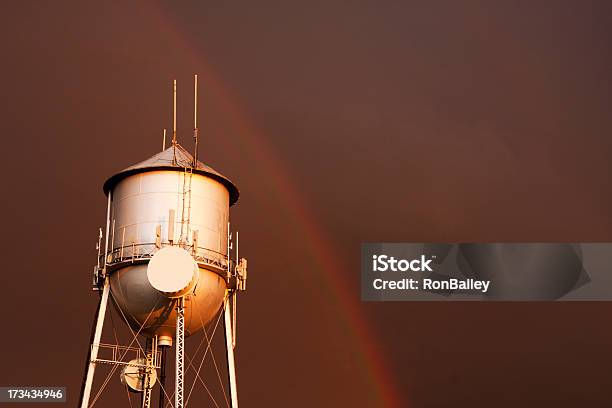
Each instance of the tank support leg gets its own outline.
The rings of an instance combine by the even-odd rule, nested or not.
[[[88,408],[96,364],[95,362],[97,358],[100,341],[104,322],[110,289],[109,279],[108,276],[104,278],[104,285],[97,313],[95,330],[93,336],[88,358],[88,364],[86,372],[85,381],[82,390],[80,408]]]
[[[151,402],[151,374],[154,369],[155,365],[155,354],[157,350],[156,343],[156,337],[151,338],[147,338],[146,343],[145,353],[146,353],[145,359],[146,363],[146,367],[143,371],[143,383],[142,385],[143,391],[141,395],[141,408],[150,408]]]
[[[229,382],[231,408],[238,408],[237,386],[235,369],[233,337],[232,322],[232,314],[230,310],[230,293],[228,292],[224,302],[224,316],[225,336]]]
[[[159,347],[161,354],[160,376],[159,379],[160,388],[159,397],[159,408],[164,408],[165,404],[165,400],[166,400],[164,392],[165,388],[166,370],[166,354],[167,346],[161,346]]]
[[[175,386],[175,404],[174,408],[183,408],[183,393],[184,371],[184,297],[177,298],[177,311],[176,334],[176,343]]]

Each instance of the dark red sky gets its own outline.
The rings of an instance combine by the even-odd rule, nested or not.
[[[191,74],[200,73],[202,140],[200,158],[235,181],[243,195],[231,214],[250,268],[249,291],[240,299],[238,361],[240,396],[243,407],[381,406],[380,383],[385,377],[400,406],[426,407],[609,406],[612,358],[611,306],[606,303],[447,303],[360,303],[359,298],[359,244],[364,241],[612,241],[611,134],[612,6],[606,1],[497,1],[345,2],[330,0],[323,2],[109,2],[22,2],[2,6],[1,62],[4,190],[1,213],[4,268],[0,278],[5,324],[0,340],[0,385],[68,385],[71,407],[76,403],[96,300],[89,288],[97,229],[104,223],[105,201],[100,186],[109,175],[160,150],[162,128],[171,126],[170,80],[179,79],[179,140],[191,149]],[[306,222],[314,223],[316,244],[326,246],[338,265],[321,269],[321,253],[307,233]],[[127,406],[124,391],[105,397],[100,406]],[[362,337],[354,322],[362,323],[371,340]],[[373,370],[372,360],[379,361],[385,376]]]

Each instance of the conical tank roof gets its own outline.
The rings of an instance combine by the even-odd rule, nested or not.
[[[152,171],[163,170],[170,170],[181,171],[186,167],[191,167],[193,163],[193,156],[185,149],[177,143],[163,151],[141,162],[126,168],[107,179],[103,186],[104,193],[107,194],[116,186],[118,182],[127,177],[135,174]],[[239,196],[239,192],[236,186],[225,176],[198,160],[197,167],[193,169],[193,173],[203,175],[219,181],[228,189],[230,198],[230,206],[237,202]]]

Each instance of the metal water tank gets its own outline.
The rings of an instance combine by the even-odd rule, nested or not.
[[[107,258],[112,300],[119,311],[134,329],[146,336],[159,335],[159,344],[170,344],[175,333],[176,319],[175,300],[161,293],[152,286],[147,277],[147,266],[153,255],[165,247],[174,246],[181,248],[191,255],[197,264],[199,273],[195,287],[185,298],[185,336],[190,335],[200,329],[213,318],[221,306],[225,295],[228,266],[228,231],[229,209],[238,199],[238,189],[229,179],[200,162],[193,166],[193,156],[177,143],[165,150],[140,163],[127,168],[109,178],[104,185],[104,191],[111,198],[111,232],[110,253]]]

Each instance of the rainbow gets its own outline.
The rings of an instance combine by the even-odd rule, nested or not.
[[[233,134],[238,138],[240,143],[254,159],[270,183],[272,192],[284,206],[300,232],[307,247],[318,267],[316,269],[328,284],[324,286],[331,292],[327,298],[336,303],[341,314],[337,320],[349,338],[355,339],[353,345],[360,372],[366,383],[370,385],[368,406],[397,407],[406,405],[397,390],[394,380],[381,352],[378,343],[360,309],[360,303],[341,280],[338,271],[342,268],[331,251],[332,246],[305,204],[305,200],[296,189],[288,176],[287,168],[264,136],[254,127],[243,109],[239,109],[237,102],[223,82],[197,50],[191,46],[178,27],[170,22],[158,4],[151,2],[145,7],[156,26],[163,27],[165,35],[169,36],[170,40],[184,51],[197,68],[199,76],[206,85],[206,94],[210,95],[218,107],[230,117],[235,128]]]

